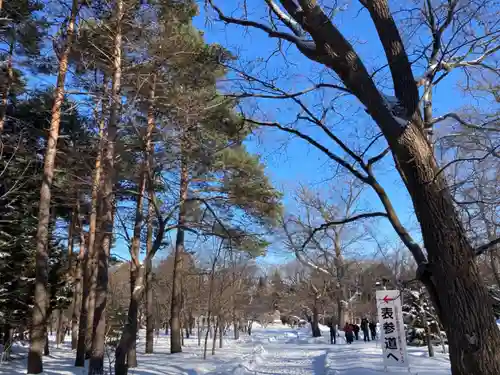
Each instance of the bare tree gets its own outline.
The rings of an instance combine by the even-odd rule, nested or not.
[[[294,252],[299,262],[317,272],[323,273],[335,281],[329,288],[329,293],[336,302],[337,307],[336,311],[337,323],[341,328],[345,323],[348,304],[348,291],[357,292],[357,286],[353,271],[356,272],[356,265],[354,261],[355,253],[353,246],[367,238],[363,230],[358,224],[343,219],[364,215],[359,209],[359,200],[362,190],[353,180],[347,180],[345,189],[340,190],[332,187],[332,198],[325,198],[303,187],[299,191],[297,199],[302,210],[294,214],[290,214],[285,218],[283,223],[286,236],[286,244],[289,249]],[[376,213],[371,217],[384,216]]]

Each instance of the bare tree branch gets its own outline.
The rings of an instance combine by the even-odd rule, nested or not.
[[[457,113],[452,112],[435,118],[428,124],[426,124],[427,127],[431,127],[436,124],[450,118],[454,119],[462,125],[466,127],[478,130],[497,132],[500,132],[500,126],[496,127],[485,127],[480,125],[476,125],[466,121],[460,117]],[[497,121],[493,120],[486,123],[487,124],[494,123]]]
[[[481,255],[490,250],[494,250],[496,247],[496,245],[500,244],[500,238],[495,238],[497,239],[493,240],[486,244],[482,245],[475,249],[475,255],[477,256]]]
[[[359,220],[369,218],[379,217],[383,217],[387,218],[388,217],[387,213],[381,212],[375,212],[371,213],[365,213],[350,217],[341,220],[335,221],[330,221],[320,225],[320,226],[313,229],[310,233],[308,237],[303,243],[301,247],[303,250],[307,246],[316,233],[323,231],[333,226],[345,224],[353,222]]]

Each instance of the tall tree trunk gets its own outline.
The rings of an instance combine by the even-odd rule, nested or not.
[[[83,276],[84,272],[83,267],[85,267],[84,256],[85,258],[85,235],[82,227],[80,223],[79,229],[80,235],[80,246],[79,253],[75,267],[74,287],[73,296],[73,303],[74,307],[72,313],[72,337],[71,346],[73,350],[77,349],[78,341],[78,335],[79,321],[81,312],[82,304],[82,298]]]
[[[152,135],[155,125],[154,113],[156,76],[153,74],[151,80],[152,82],[149,97],[149,104],[147,122],[148,124],[145,143],[145,160],[147,161],[145,173],[149,176],[148,191],[148,218],[147,227],[146,250],[147,254],[151,254],[153,243],[153,230],[154,208],[152,203],[154,198],[153,173],[153,158]],[[146,296],[146,353],[153,353],[154,329],[153,304],[152,273],[152,260],[148,260],[145,265],[146,280],[146,288],[145,292]]]
[[[217,334],[219,330],[219,327],[220,323],[218,318],[217,320],[214,316],[215,323],[214,334],[212,344],[212,355],[215,355],[216,344]]]
[[[140,269],[139,255],[140,245],[140,237],[143,218],[143,198],[145,193],[146,181],[145,164],[143,164],[137,197],[134,230],[130,252],[131,257],[130,266],[130,299],[127,320],[125,329],[126,331],[127,339],[121,340],[115,351],[115,375],[126,375],[129,368],[133,368],[137,367],[136,350],[136,343],[139,301],[136,293],[134,293],[138,279],[138,273]]]
[[[313,337],[321,337],[321,332],[319,328],[319,315],[316,302],[315,300],[312,311],[312,318],[311,322],[312,334]]]
[[[219,348],[223,348],[223,344],[224,326],[224,322],[221,317],[218,318],[219,324]]]
[[[239,328],[239,322],[236,320],[233,321],[234,338],[235,340],[239,340],[239,333],[240,335]]]
[[[143,206],[144,196],[146,189],[146,175],[145,166],[143,166],[143,170],[141,174],[141,179],[137,198],[135,222],[131,250],[130,284],[131,295],[128,316],[128,323],[130,326],[134,338],[132,344],[128,349],[127,358],[127,362],[128,368],[133,368],[137,367],[136,350],[136,337],[138,329],[138,323],[137,325],[139,302],[133,292],[136,287],[137,278],[140,266],[139,258],[140,244],[140,238],[143,219]]]
[[[90,214],[88,238],[87,250],[84,256],[81,266],[83,270],[83,277],[82,281],[83,289],[81,303],[81,313],[79,319],[79,328],[77,350],[75,364],[76,367],[84,367],[86,357],[90,356],[90,350],[92,341],[95,306],[95,294],[97,279],[97,252],[96,239],[98,224],[98,208],[99,194],[101,182],[103,150],[105,145],[104,137],[105,135],[105,117],[107,105],[107,91],[108,81],[107,77],[103,74],[103,95],[101,99],[101,117],[99,123],[99,148],[95,163],[92,185],[91,196],[91,210]]]
[[[201,346],[201,339],[202,329],[200,323],[200,321],[201,317],[198,317],[197,322],[197,334],[198,346]]]
[[[3,132],[6,116],[8,104],[8,99],[14,77],[13,70],[13,57],[15,42],[13,41],[9,44],[9,49],[7,59],[7,78],[2,89],[1,97],[0,110],[0,134]]]
[[[58,313],[57,314],[58,318],[58,322],[56,334],[56,346],[59,347],[59,345],[63,342],[64,338],[64,331],[65,333],[64,326],[64,314],[62,309],[58,309]]]
[[[88,264],[87,268],[88,273],[87,318],[85,325],[86,326],[85,339],[85,358],[90,358],[96,320],[94,316],[97,308],[96,302],[97,294],[99,266],[99,253],[103,238],[103,233],[99,233],[102,229],[100,225],[105,221],[99,219],[101,213],[99,210],[101,183],[101,177],[103,173],[103,165],[102,160],[104,157],[104,149],[107,145],[106,140],[105,120],[108,104],[108,78],[104,73],[103,78],[103,95],[101,99],[101,116],[99,124],[100,147],[98,157],[97,155],[95,166],[95,171],[92,190],[92,203],[89,227]]]
[[[182,262],[184,250],[184,240],[185,232],[183,228],[186,222],[186,213],[185,202],[187,198],[188,186],[188,171],[186,157],[183,153],[187,151],[184,148],[181,152],[180,190],[179,198],[180,200],[178,222],[174,260],[172,287],[171,316],[171,353],[175,353],[182,352],[181,339],[182,334],[180,325],[182,297],[181,277],[182,267],[183,267]]]
[[[44,351],[43,355],[46,356],[50,355],[49,340],[48,334],[46,330],[45,334],[44,347]]]
[[[48,239],[50,219],[51,185],[53,180],[61,114],[61,108],[64,98],[64,90],[69,54],[73,38],[76,17],[78,9],[78,0],[73,0],[71,13],[67,28],[67,41],[60,58],[59,69],[54,96],[54,101],[51,111],[50,129],[45,154],[43,176],[41,188],[36,239],[36,275],[34,301],[31,326],[31,340],[27,368],[28,374],[38,374],[43,372],[42,356],[45,343],[45,325],[47,321],[47,314],[49,299],[47,288],[48,278]]]
[[[146,280],[146,288],[145,292],[146,296],[146,345],[145,352],[149,354],[153,353],[154,339],[154,325],[153,304],[152,271],[152,261],[150,260],[145,264]],[[154,210],[152,202],[154,193],[152,187],[148,187],[149,202],[148,207],[148,220],[147,227],[146,250],[148,255],[151,251],[152,247],[153,226]]]
[[[440,318],[447,332],[452,370],[453,375],[494,375],[500,373],[500,332],[497,327],[488,294],[480,275],[475,259],[474,251],[466,236],[465,231],[453,204],[451,195],[442,177],[429,145],[421,129],[415,124],[411,124],[402,135],[395,153],[397,164],[410,193],[421,228],[425,247],[428,254],[428,267],[421,268],[420,277],[432,297]]]
[[[208,314],[206,331],[204,341],[203,355],[203,359],[206,359],[207,357],[207,349],[208,345],[209,333],[211,330],[211,326],[209,318],[210,313],[210,309],[208,313]]]
[[[92,353],[89,364],[89,375],[104,374],[104,361],[106,318],[105,309],[107,300],[108,284],[108,259],[112,241],[114,217],[114,195],[115,165],[114,161],[115,153],[115,143],[118,129],[119,111],[121,104],[120,88],[121,82],[122,44],[122,20],[124,13],[124,5],[122,0],[117,0],[115,4],[115,16],[116,26],[114,38],[113,71],[113,77],[112,82],[110,116],[107,132],[105,153],[103,159],[103,167],[106,172],[103,185],[103,233],[99,259],[98,286],[96,295],[96,299],[99,303],[96,310],[94,321],[96,324],[95,334],[92,342]]]

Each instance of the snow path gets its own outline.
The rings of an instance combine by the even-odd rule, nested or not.
[[[274,325],[266,328],[255,328],[251,337],[244,335],[237,341],[228,336],[224,338],[224,348],[218,349],[218,342],[215,356],[210,355],[211,340],[207,360],[203,360],[202,351],[198,346],[196,338],[185,340],[184,352],[176,355],[169,354],[169,337],[162,335],[155,341],[155,354],[144,355],[144,339],[142,334],[138,343],[138,357],[139,367],[128,371],[130,375],[284,375],[380,375],[385,374],[382,363],[381,351],[375,342],[366,343],[356,340],[352,345],[346,345],[340,337],[341,344],[333,345],[328,344],[329,332],[324,332],[322,338],[311,338],[307,329],[296,330],[280,325]],[[425,348],[409,348],[412,375],[450,375],[449,359],[436,347],[436,357],[428,359]],[[51,355],[44,358],[45,375],[87,375],[87,370],[73,367],[74,354],[66,344],[58,348],[51,344]],[[16,346],[13,351],[16,355],[24,358],[5,363],[0,363],[0,375],[25,374],[27,347]],[[403,370],[391,369],[388,374],[397,375],[408,375],[409,371]],[[112,374],[107,366],[107,374]],[[110,359],[114,355],[110,352]]]

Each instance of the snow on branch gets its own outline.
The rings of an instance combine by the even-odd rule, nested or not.
[[[228,24],[233,24],[242,26],[251,27],[261,30],[267,33],[269,37],[274,38],[282,39],[294,44],[302,51],[309,51],[309,53],[316,50],[315,43],[311,40],[307,40],[296,35],[276,30],[267,25],[254,21],[226,16],[219,7],[216,6],[212,0],[208,0],[208,2],[217,14],[220,20]],[[297,25],[289,22],[294,21],[284,13],[281,9],[277,8],[279,18],[295,33],[299,30],[292,29]],[[276,6],[276,4],[272,3]]]
[[[272,10],[275,15],[297,36],[303,38],[304,34],[301,27],[293,18],[288,15],[272,0],[265,0],[266,2]]]

